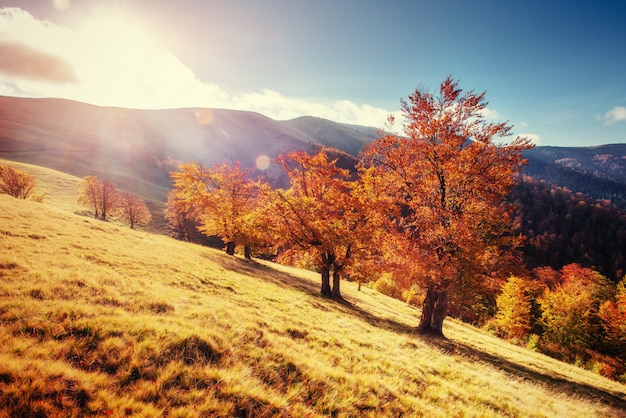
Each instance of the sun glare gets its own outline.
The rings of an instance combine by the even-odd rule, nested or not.
[[[86,20],[80,33],[83,52],[75,60],[79,73],[94,102],[103,104],[116,103],[131,107],[149,107],[154,100],[153,88],[145,80],[152,80],[151,73],[155,71],[154,64],[163,53],[161,44],[155,32],[139,18],[126,11],[120,10],[101,10]]]
[[[70,5],[70,0],[53,0],[53,6],[56,10],[60,11],[64,11],[68,9]]]

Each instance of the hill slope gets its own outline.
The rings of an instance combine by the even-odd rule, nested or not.
[[[280,154],[298,149],[309,151],[323,144],[356,156],[362,148],[378,136],[375,128],[343,124],[315,117],[302,117],[286,121],[276,121],[256,113],[218,109],[185,109],[143,110],[103,107],[59,99],[31,99],[0,96],[0,158],[46,166],[80,177],[90,174],[109,178],[147,199],[165,202],[170,183],[168,173],[175,162],[193,160],[209,166],[219,162],[239,161],[245,166],[254,166],[255,159],[262,153],[272,158]],[[525,153],[530,162],[524,172],[553,184],[586,194],[595,199],[608,199],[626,209],[626,143],[597,147],[538,147]],[[281,185],[282,176],[276,166],[264,173],[269,180]]]
[[[0,96],[0,158],[45,166],[80,177],[91,175],[109,178],[146,198],[165,201],[170,184],[168,172],[176,162],[193,160],[209,166],[221,162],[239,161],[245,166],[253,166],[256,158],[262,154],[275,158],[278,154],[300,149],[306,150],[320,143],[296,129],[256,113],[216,109],[189,109],[143,110],[102,107],[61,99],[26,99]]]
[[[606,199],[621,208],[626,210],[626,144],[611,144],[602,146],[586,147],[537,147],[524,153],[530,162],[524,169],[525,173],[539,180],[543,180],[550,184],[567,188],[575,192],[580,192],[594,199]]]
[[[502,342],[471,327],[449,320],[444,326],[448,341],[433,341],[413,335],[418,311],[366,288],[359,292],[351,282],[344,285],[345,305],[318,296],[318,275],[267,263],[252,263],[205,248],[75,215],[49,205],[17,200],[0,194],[0,340],[0,416],[33,416],[39,414],[95,415],[264,416],[470,416],[626,416],[626,387],[576,368]]]
[[[313,138],[328,147],[336,148],[351,155],[357,156],[366,145],[378,138],[378,134],[377,129],[370,127],[342,124],[319,118],[306,116],[282,122],[285,124],[295,128]]]

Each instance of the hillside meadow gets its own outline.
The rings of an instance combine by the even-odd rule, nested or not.
[[[626,386],[594,374],[507,343],[484,332],[450,319],[443,324],[447,340],[433,340],[414,335],[420,311],[370,289],[346,282],[342,285],[345,303],[319,297],[318,274],[265,262],[226,256],[223,252],[75,214],[69,198],[53,197],[54,192],[44,187],[47,202],[39,203],[0,196],[0,416],[75,416],[270,417],[377,416],[472,417],[626,417]]]

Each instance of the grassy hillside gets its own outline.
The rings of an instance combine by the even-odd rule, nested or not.
[[[0,194],[0,341],[0,416],[89,416],[398,416],[403,415],[437,417],[462,416],[626,416],[626,386],[505,343],[478,330],[453,321],[445,322],[446,341],[433,341],[413,335],[418,311],[365,287],[361,292],[351,283],[344,284],[345,305],[318,296],[318,276],[310,272],[225,256],[220,252],[76,215],[47,203],[22,201]]]
[[[7,160],[0,158],[0,165],[10,166],[18,170],[24,171],[36,178],[36,182],[35,193],[44,195],[44,200],[47,204],[63,210],[78,214],[87,214],[89,211],[77,203],[81,178],[49,168],[36,165]],[[152,199],[150,195],[138,194],[144,199],[152,214],[152,219],[146,229],[155,232],[162,232],[167,231],[167,224],[164,218],[163,212],[166,206],[165,202]],[[128,190],[124,187],[120,187],[120,190],[135,192],[135,191]]]

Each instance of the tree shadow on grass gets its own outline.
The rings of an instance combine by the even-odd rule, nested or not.
[[[491,354],[466,344],[457,341],[453,341],[443,338],[421,337],[425,343],[440,350],[447,355],[459,356],[472,361],[486,363],[511,375],[547,385],[556,391],[572,396],[590,398],[612,407],[626,411],[626,396],[622,393],[603,389],[579,382],[570,381],[567,377],[548,370],[539,371],[511,361],[497,355]]]
[[[550,370],[539,371],[460,342],[418,334],[415,327],[386,318],[367,311],[346,299],[335,299],[322,296],[318,284],[310,280],[285,272],[278,271],[269,266],[254,261],[237,258],[229,258],[221,265],[232,271],[261,278],[280,287],[300,290],[316,298],[320,303],[319,307],[325,309],[332,309],[342,314],[351,315],[365,321],[373,326],[400,334],[414,336],[430,346],[449,356],[458,356],[468,360],[488,364],[512,376],[544,384],[556,392],[564,393],[569,395],[593,399],[614,408],[626,411],[626,397],[621,393],[603,389],[570,380],[566,377]]]
[[[255,277],[283,288],[287,288],[300,290],[315,296],[321,297],[319,285],[310,280],[285,272],[280,271],[259,262],[238,257],[226,257],[218,259],[219,264],[226,269],[239,274]]]
[[[626,411],[626,396],[622,393],[603,389],[579,382],[570,381],[567,377],[550,370],[539,371],[511,361],[501,356],[495,355],[463,343],[447,339],[420,334],[416,332],[416,328],[385,318],[379,317],[344,300],[344,305],[349,307],[353,314],[362,318],[372,325],[401,334],[412,335],[431,347],[435,348],[447,356],[458,356],[468,360],[488,364],[513,376],[544,384],[556,392],[579,397],[590,398],[614,408]]]

